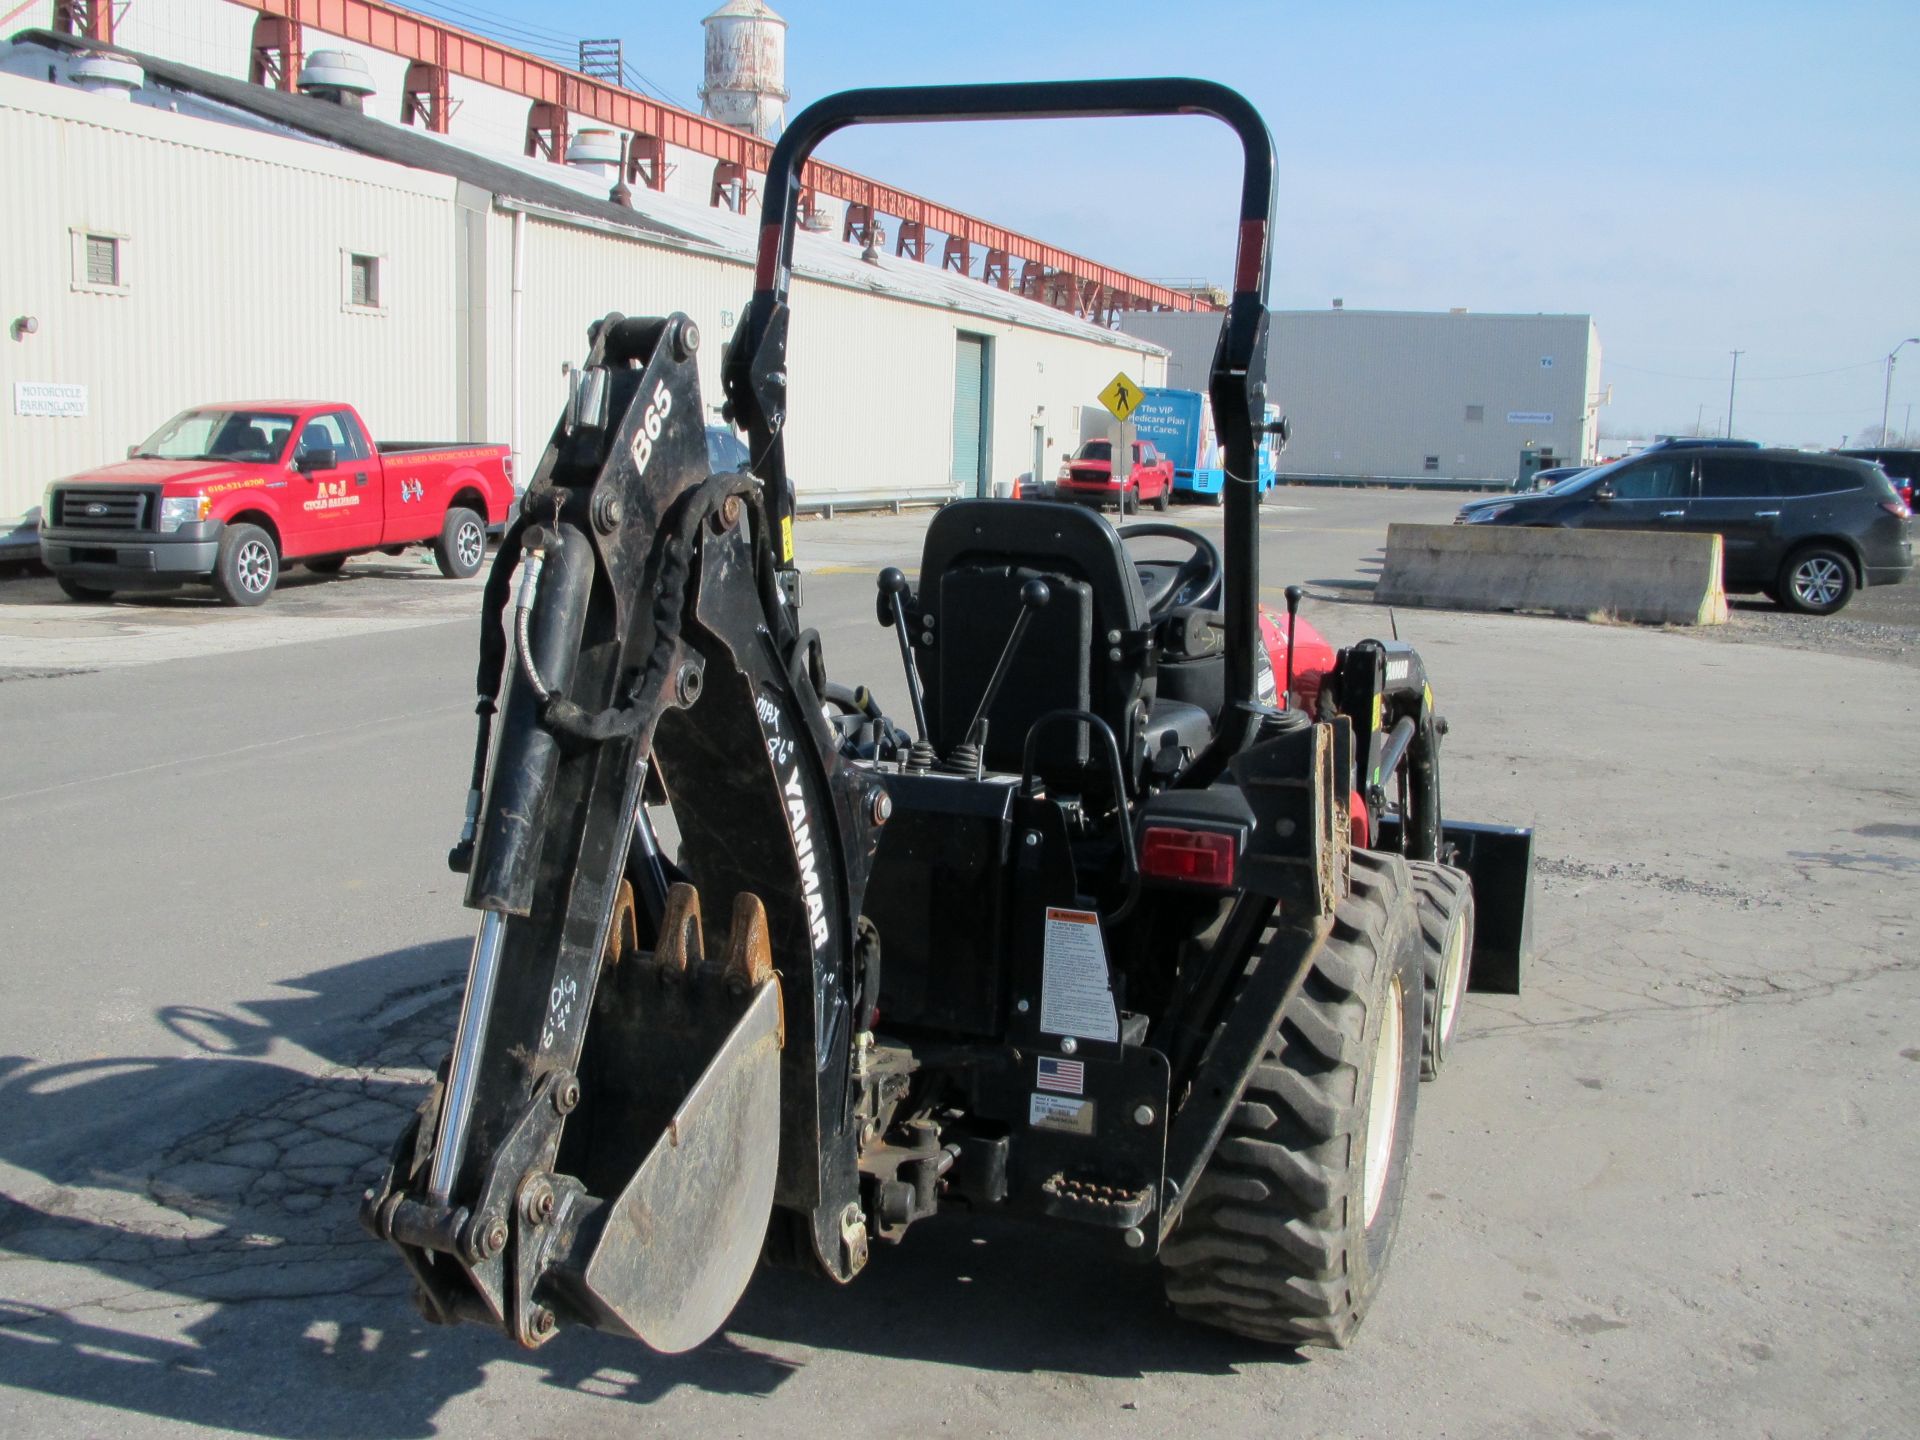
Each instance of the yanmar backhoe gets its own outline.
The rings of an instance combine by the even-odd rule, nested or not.
[[[852,91],[796,117],[770,161],[754,293],[724,356],[726,405],[750,435],[751,474],[708,474],[690,320],[607,316],[486,586],[473,791],[453,863],[481,920],[453,1050],[363,1216],[403,1256],[429,1318],[500,1325],[527,1347],[581,1323],[680,1352],[720,1328],[762,1259],[848,1282],[915,1223],[950,1208],[997,1210],[1098,1236],[1118,1258],[1158,1263],[1180,1315],[1280,1344],[1346,1344],[1373,1301],[1399,1220],[1418,1077],[1440,1066],[1465,984],[1516,990],[1526,939],[1531,833],[1441,820],[1440,722],[1419,656],[1404,643],[1310,646],[1259,607],[1256,443],[1263,416],[1273,156],[1267,128],[1243,97],[1209,82],[1165,79]],[[1114,527],[1087,508],[963,499],[934,516],[916,579],[880,574],[876,617],[898,637],[913,733],[829,675],[819,636],[803,627],[786,462],[788,297],[801,166],[822,138],[859,122],[1192,114],[1224,120],[1245,148],[1234,286],[1209,393],[1228,468],[1224,550],[1181,526]],[[1134,559],[1127,543],[1157,535],[1190,548],[1179,561]]]

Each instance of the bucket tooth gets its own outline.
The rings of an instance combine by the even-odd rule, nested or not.
[[[664,978],[680,979],[700,966],[704,958],[704,946],[700,900],[697,890],[691,885],[677,883],[668,888],[659,942],[653,954],[652,964]]]
[[[750,993],[773,976],[768,922],[764,906],[758,896],[743,890],[735,896],[725,964],[726,983],[737,993]]]
[[[625,959],[638,951],[637,917],[635,896],[630,882],[622,878],[617,891],[614,910],[603,952],[603,965],[608,972],[617,969]]]

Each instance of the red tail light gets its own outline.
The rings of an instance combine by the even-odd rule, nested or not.
[[[1912,513],[1908,504],[1900,500],[1880,501],[1880,508],[1897,518],[1906,519],[1910,518]]]
[[[1222,888],[1231,887],[1234,882],[1237,846],[1234,836],[1222,833],[1161,826],[1149,826],[1142,835],[1139,863],[1143,876],[1176,882]]]
[[[504,474],[506,479],[510,482],[514,479],[514,464],[511,454],[503,458]]]

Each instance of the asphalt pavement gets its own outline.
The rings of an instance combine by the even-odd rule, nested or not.
[[[1309,616],[1338,643],[1393,625],[1422,648],[1451,728],[1444,761],[1449,814],[1539,827],[1536,952],[1520,998],[1473,996],[1448,1071],[1420,1094],[1406,1217],[1387,1282],[1353,1349],[1293,1356],[1173,1321],[1153,1276],[1061,1233],[961,1217],[922,1224],[844,1291],[771,1271],[755,1282],[724,1334],[683,1358],[579,1331],[527,1355],[495,1333],[427,1327],[410,1308],[397,1264],[354,1223],[356,1196],[449,1039],[473,923],[443,862],[466,790],[478,590],[406,558],[351,562],[339,580],[298,577],[261,612],[229,612],[198,596],[75,607],[42,578],[0,581],[0,844],[8,880],[0,973],[0,1435],[147,1436],[969,1435],[1630,1436],[1911,1436],[1920,1412],[1920,1223],[1911,1200],[1920,1177],[1919,786],[1907,761],[1920,712],[1920,675],[1906,651],[1837,645],[1830,623],[1765,616],[1725,635],[1378,608],[1367,601],[1388,519],[1446,520],[1453,499],[1382,492],[1278,491],[1262,515],[1263,589],[1305,582]],[[802,522],[809,621],[823,630],[832,671],[903,699],[891,637],[872,623],[873,570],[913,564],[925,516]]]

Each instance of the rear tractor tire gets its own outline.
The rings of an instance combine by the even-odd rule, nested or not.
[[[1468,983],[1474,939],[1475,910],[1470,878],[1462,871],[1430,861],[1408,861],[1417,901],[1423,966],[1421,1053],[1421,1080],[1433,1080],[1445,1063]]]
[[[1255,1339],[1287,1346],[1347,1346],[1371,1307],[1391,1252],[1404,1197],[1420,1066],[1421,952],[1415,884],[1402,857],[1355,850],[1350,895],[1338,903],[1330,935],[1314,957],[1301,990],[1281,1013],[1244,1095],[1161,1254],[1167,1297],[1180,1316]]]

